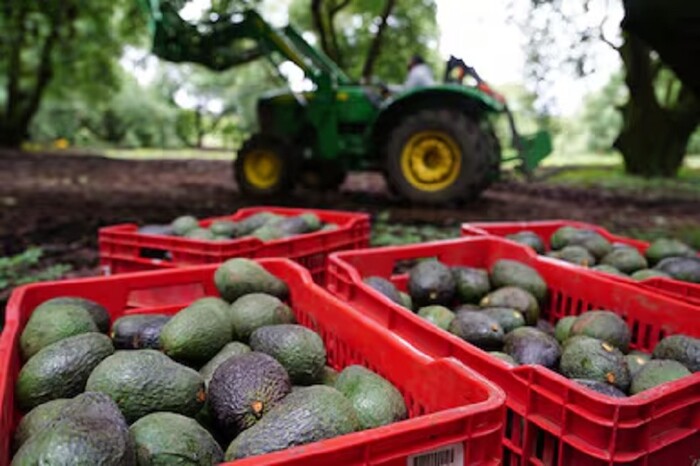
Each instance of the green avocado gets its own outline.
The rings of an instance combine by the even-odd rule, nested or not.
[[[170,320],[170,316],[162,314],[134,314],[132,315],[127,315],[116,320],[112,325],[111,336],[116,349],[160,349],[160,334],[164,325]]]
[[[477,304],[491,289],[487,270],[459,266],[451,268],[456,285],[456,295],[460,302]]]
[[[93,371],[87,381],[86,390],[104,393],[110,396],[118,405],[128,422],[133,422],[142,417],[153,412],[164,411],[173,412],[189,416],[195,416],[201,408],[206,398],[204,381],[198,372],[175,362],[162,353],[154,350],[132,350],[128,351],[118,351],[101,362]]]
[[[596,260],[600,260],[605,256],[612,251],[612,246],[610,242],[597,232],[589,230],[579,230],[571,236],[566,246],[580,246],[584,248],[593,255]]]
[[[625,355],[625,361],[629,371],[632,378],[634,378],[641,368],[647,363],[651,360],[651,356],[647,354],[635,352],[631,352],[630,354]]]
[[[19,405],[23,410],[28,410],[55,399],[73,397],[84,391],[87,380],[93,369],[103,360],[115,352],[110,339],[102,333],[86,333],[64,339],[45,347],[29,359],[20,371],[16,384],[16,397]]]
[[[535,364],[544,366],[550,368],[556,367],[561,355],[561,348],[555,338],[541,331],[531,327],[520,327],[507,334],[504,339],[504,352],[512,357],[519,364]]]
[[[209,230],[215,235],[221,237],[232,238],[238,236],[238,225],[236,222],[228,220],[219,220],[211,223]]]
[[[483,307],[502,307],[514,309],[522,313],[528,325],[535,325],[539,318],[540,312],[539,305],[536,298],[529,292],[517,287],[508,286],[494,291],[483,298],[480,304]]]
[[[642,269],[635,272],[631,275],[631,278],[638,281],[645,280],[651,278],[672,278],[667,274],[659,270],[653,269]]]
[[[189,231],[183,235],[185,238],[197,240],[207,241],[211,241],[216,239],[216,235],[208,229],[204,228],[196,228]]]
[[[254,331],[259,328],[264,326],[282,324],[291,324],[295,322],[295,318],[291,308],[277,298],[273,296],[261,293],[252,293],[243,296],[236,300],[229,308],[229,316],[233,326],[235,336],[241,341],[247,342]]]
[[[568,339],[570,335],[570,331],[573,324],[576,320],[578,316],[567,316],[560,319],[557,323],[555,327],[555,331],[554,335],[557,340],[561,343]]]
[[[600,310],[593,310],[580,315],[572,325],[570,329],[570,336],[580,335],[584,335],[607,342],[618,348],[625,354],[628,350],[631,337],[631,332],[625,321],[616,314],[610,311]]]
[[[568,226],[565,226],[558,229],[554,232],[550,238],[550,245],[552,250],[558,250],[563,248],[568,245],[570,240],[579,230],[576,228]]]
[[[514,234],[506,235],[506,238],[516,242],[530,247],[534,250],[539,254],[544,254],[546,251],[546,247],[541,237],[535,233],[531,231],[522,231]]]
[[[129,430],[136,450],[139,465],[209,466],[223,462],[223,451],[211,434],[193,419],[175,413],[163,412],[158,412],[144,416],[133,424]]]
[[[185,236],[189,232],[198,228],[199,228],[199,222],[195,217],[187,215],[189,216],[182,216],[175,219],[170,225],[175,236]]]
[[[497,321],[480,311],[459,311],[452,321],[448,329],[449,332],[476,346],[487,351],[494,350],[499,350],[503,344],[504,333],[503,329]]]
[[[596,380],[578,379],[571,379],[575,382],[599,393],[609,396],[617,398],[623,398],[627,396],[625,393],[614,386],[607,383],[601,382]]]
[[[281,363],[288,373],[292,383],[298,385],[308,385],[319,383],[326,363],[326,351],[323,341],[319,335],[313,331],[300,325],[288,324],[282,324],[261,327],[254,331],[249,339],[252,350],[268,354]]]
[[[223,299],[229,302],[233,302],[242,296],[252,293],[263,293],[275,296],[283,300],[287,298],[289,291],[286,284],[263,268],[260,264],[249,259],[240,258],[236,258],[225,261],[215,272],[214,279],[217,288]]]
[[[407,293],[403,292],[399,292],[401,300],[401,305],[406,308],[410,310],[413,310],[413,302],[411,296]]]
[[[674,360],[682,364],[692,372],[700,372],[700,339],[682,335],[672,335],[661,340],[654,349],[653,356],[656,359],[663,359]]]
[[[269,222],[279,220],[280,216],[273,214],[270,212],[261,212],[250,216],[238,222],[238,236],[245,236],[260,228]]]
[[[593,380],[613,385],[626,392],[630,384],[630,374],[623,355],[620,350],[608,343],[589,337],[585,337],[566,345],[561,357],[560,372],[568,378]]]
[[[438,305],[449,306],[454,298],[456,289],[455,280],[450,269],[446,266],[436,260],[427,260],[420,262],[409,270],[409,275],[408,290],[413,302],[418,308],[430,305]]]
[[[401,393],[387,380],[375,373],[359,365],[353,365],[345,368],[340,374],[334,387],[350,400],[358,416],[361,429],[370,429],[386,425],[406,419],[408,415],[408,411]]]
[[[496,351],[492,351],[487,353],[494,357],[495,357],[504,361],[511,365],[515,365],[514,366],[518,365],[516,361],[509,355],[505,353]]]
[[[400,305],[403,305],[403,301],[400,293],[393,283],[384,278],[376,276],[372,276],[364,279],[363,282],[370,287],[383,295],[390,300]]]
[[[359,430],[359,419],[350,401],[333,387],[318,385],[299,389],[288,395],[281,403],[274,407],[256,424],[239,435],[229,446],[224,458],[229,461],[281,450],[351,433]]]
[[[54,399],[36,407],[23,416],[15,431],[13,439],[13,448],[15,451],[31,437],[48,425],[54,420],[58,418],[59,415],[69,399]]]
[[[491,308],[483,309],[482,313],[497,321],[503,329],[504,333],[508,333],[515,329],[525,325],[525,321],[522,313],[511,308],[495,307]]]
[[[66,466],[88,466],[92,465],[111,466],[136,466],[135,452],[129,434],[127,423],[114,402],[105,395],[98,393],[84,393],[66,402],[57,417],[50,421],[48,425],[30,437],[17,452],[12,462],[12,466],[33,466],[37,465]]]
[[[643,368],[638,371],[632,382],[630,389],[630,393],[634,395],[663,384],[672,381],[691,375],[691,372],[683,365],[677,361],[671,360],[654,359],[645,364]]]
[[[536,270],[529,266],[513,260],[503,259],[496,262],[491,268],[490,275],[492,285],[496,288],[500,288],[510,286],[521,288],[531,293],[534,297],[540,301],[544,300],[547,292],[547,287],[546,283]]]
[[[569,245],[558,251],[551,251],[548,256],[567,262],[585,267],[588,267],[596,265],[596,259],[587,249],[582,246],[574,245]]]
[[[160,343],[163,353],[175,360],[190,365],[198,367],[204,364],[212,358],[228,343],[232,340],[231,323],[222,314],[213,303],[208,305],[204,304],[194,304],[183,309],[173,316],[162,328],[160,334]]]
[[[634,248],[623,248],[619,249],[614,249],[608,254],[602,258],[601,263],[612,266],[626,274],[631,274],[638,270],[644,269],[648,268],[648,264],[645,258]]]
[[[664,259],[657,264],[655,269],[663,272],[669,275],[674,279],[694,283],[700,283],[700,258],[696,257],[676,257]]]
[[[204,378],[205,384],[208,387],[210,381],[216,369],[224,362],[232,357],[248,353],[252,351],[250,347],[240,342],[231,342],[225,346],[208,362],[200,369],[199,373]]]
[[[697,255],[697,251],[690,247],[684,243],[674,239],[663,238],[655,240],[645,251],[645,255],[651,265],[655,265],[664,259],[672,257],[692,257]]]
[[[599,264],[592,267],[591,266],[591,270],[594,270],[600,272],[622,277],[627,277],[627,275],[620,271],[616,268],[610,265],[604,264]]]
[[[101,333],[107,333],[110,328],[110,317],[109,313],[105,307],[91,300],[78,297],[57,297],[43,302],[39,307],[43,306],[70,305],[76,305],[83,308],[89,312],[98,328]]]
[[[23,360],[27,360],[45,347],[63,339],[80,334],[100,331],[90,313],[81,306],[74,304],[49,304],[45,303],[33,311],[20,337],[20,347]]]
[[[437,305],[430,306],[427,306],[419,309],[418,315],[435,325],[444,330],[448,330],[451,323],[455,319],[455,314],[446,307]]]
[[[337,380],[339,374],[336,370],[329,366],[325,366],[321,378],[321,384],[329,386],[334,387]]]
[[[235,434],[251,427],[262,418],[281,400],[290,393],[292,385],[289,376],[283,366],[272,357],[266,354],[254,351],[230,358],[225,361],[215,370],[208,387],[208,405],[218,425],[227,431]]]

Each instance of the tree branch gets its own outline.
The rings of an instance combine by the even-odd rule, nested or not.
[[[382,14],[380,23],[376,34],[370,46],[362,71],[362,77],[367,80],[370,79],[377,59],[380,53],[384,34],[387,24],[387,20],[396,5],[396,0],[386,0],[385,6]]]
[[[311,11],[313,24],[319,36],[321,47],[329,56],[333,57],[333,52],[330,50],[326,27],[325,28],[322,12],[323,0],[311,0]]]
[[[24,3],[19,2],[19,7],[17,11],[15,35],[10,46],[10,55],[8,61],[8,79],[7,90],[6,117],[10,120],[14,118],[21,102],[20,87],[20,78],[22,74],[22,63],[21,56],[24,45],[25,32],[26,28],[25,20],[27,11]]]
[[[328,33],[330,37],[330,42],[334,50],[333,55],[338,65],[342,67],[343,58],[338,41],[337,32],[335,25],[335,16],[350,4],[352,0],[343,0],[339,3],[334,5],[328,9],[327,17]]]

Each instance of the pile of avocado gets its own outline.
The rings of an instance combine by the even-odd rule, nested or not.
[[[239,221],[218,220],[211,223],[208,228],[202,227],[198,219],[190,215],[178,217],[168,225],[149,225],[141,227],[138,232],[143,234],[156,235],[175,236],[199,240],[216,241],[223,241],[246,237],[254,237],[264,241],[276,240],[319,231],[335,230],[339,227],[332,223],[324,224],[315,213],[306,213],[296,216],[283,216],[268,212],[260,212]]]
[[[537,253],[613,275],[629,277],[635,280],[642,280],[654,277],[672,278],[678,280],[700,284],[700,259],[697,252],[689,246],[675,239],[662,238],[655,241],[647,248],[643,256],[635,247],[622,243],[611,243],[597,232],[586,229],[579,229],[569,226],[564,226],[555,231],[550,238],[551,251],[547,251],[543,239],[534,232],[526,230],[506,236],[506,238],[533,248]]]
[[[407,293],[398,290],[392,282],[381,277],[368,277],[363,282],[394,302],[415,312],[421,317],[511,365],[538,364],[555,371],[591,389],[610,396],[621,397],[635,394],[700,370],[700,339],[679,335],[668,336],[659,342],[651,355],[630,350],[631,331],[623,319],[611,311],[594,309],[579,316],[563,317],[554,325],[540,318],[540,306],[547,294],[547,285],[537,271],[525,264],[507,259],[496,261],[489,270],[459,266],[450,267],[432,258],[419,262],[408,273]]]
[[[32,313],[19,339],[23,365],[16,382],[15,401],[24,415],[15,432],[13,466],[48,464],[152,465],[208,465],[285,449],[407,419],[407,409],[401,393],[388,381],[363,366],[351,365],[339,372],[328,366],[326,349],[320,335],[296,323],[293,311],[285,302],[288,297],[288,286],[255,262],[245,259],[231,259],[218,268],[213,278],[222,298],[208,297],[197,300],[174,315],[128,313],[112,323],[104,306],[81,298],[56,298],[42,303]]]

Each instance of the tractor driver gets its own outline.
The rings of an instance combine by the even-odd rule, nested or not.
[[[408,90],[417,87],[425,87],[434,85],[435,82],[431,68],[426,64],[424,59],[419,55],[413,55],[408,64],[408,75],[404,85],[404,90]]]

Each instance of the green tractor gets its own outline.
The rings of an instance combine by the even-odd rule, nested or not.
[[[311,188],[336,189],[351,170],[381,170],[395,194],[414,202],[431,204],[474,199],[498,177],[503,160],[499,143],[492,126],[493,115],[507,115],[521,169],[528,173],[551,152],[550,136],[544,131],[528,138],[518,135],[511,115],[503,98],[489,87],[474,70],[455,57],[449,60],[443,84],[392,92],[385,86],[364,86],[354,81],[326,55],[309,44],[293,26],[273,28],[256,11],[248,10],[223,20],[193,24],[183,20],[168,0],[144,0],[150,18],[155,54],[168,61],[198,63],[214,70],[223,70],[266,57],[277,70],[283,61],[292,61],[316,87],[313,92],[295,93],[288,89],[272,92],[259,100],[257,110],[259,131],[243,144],[234,163],[235,178],[242,192],[256,197],[275,197],[289,192],[300,182]],[[462,83],[467,76],[473,78],[475,85],[467,86]]]

